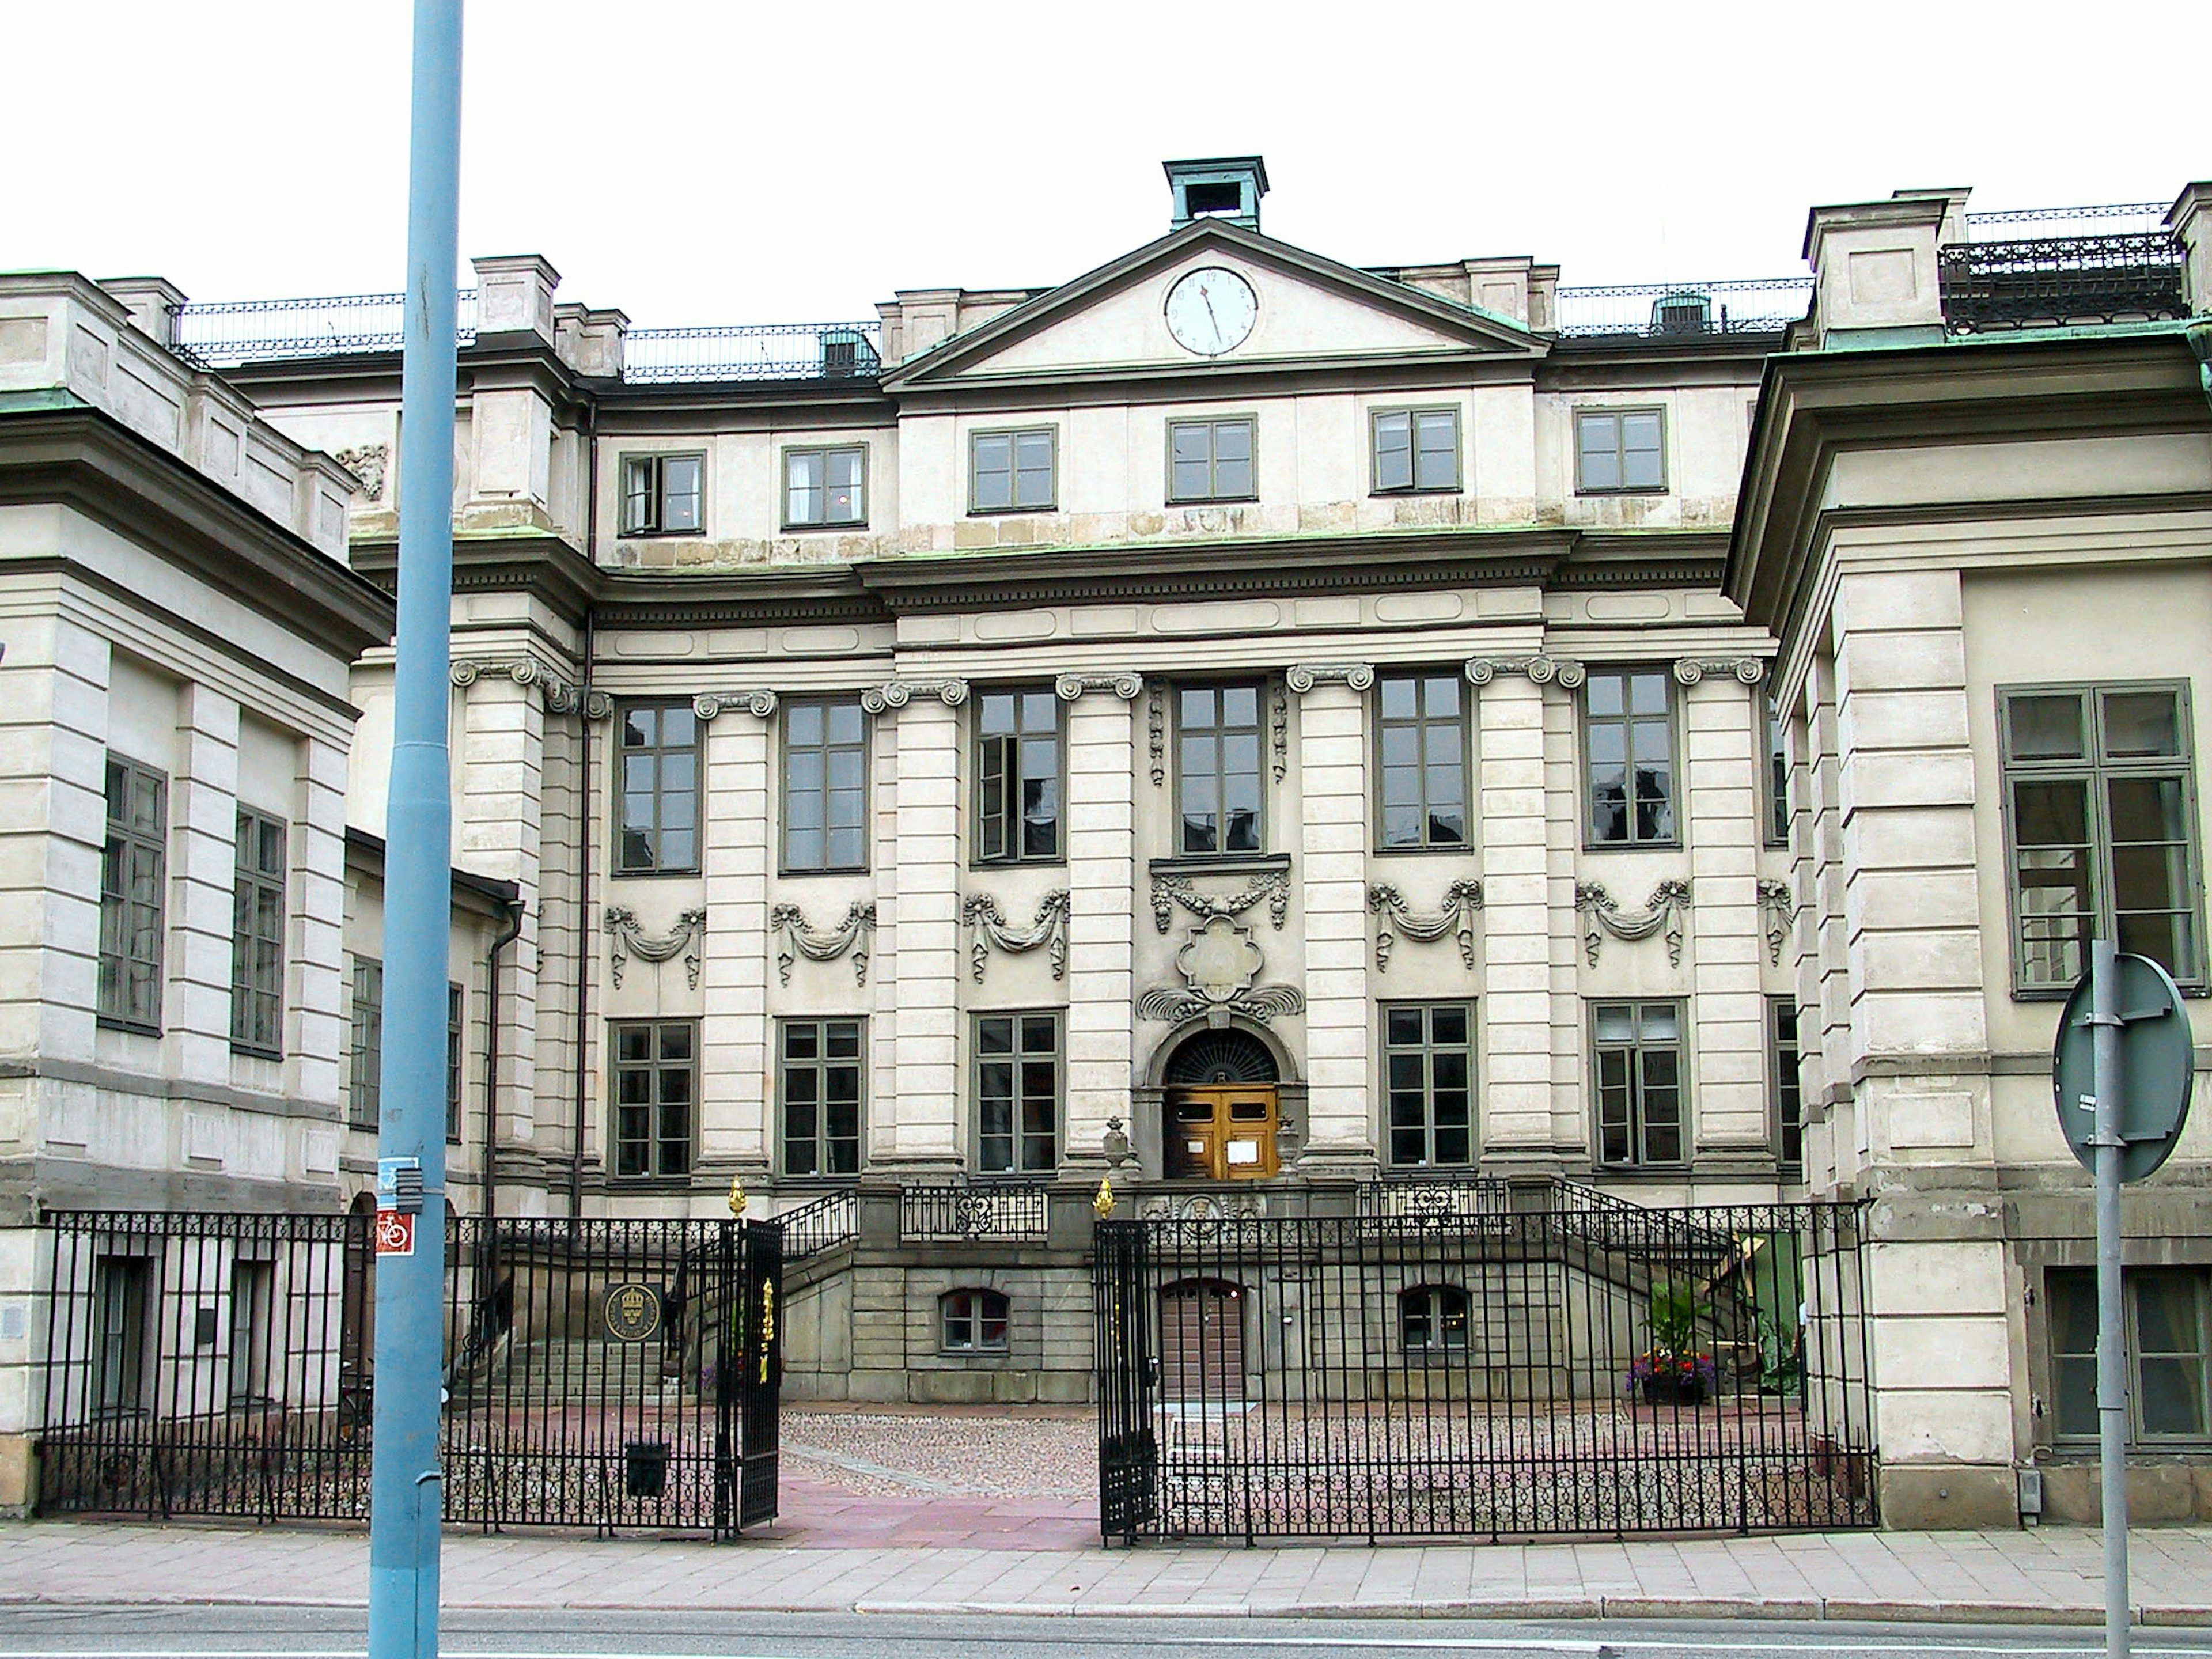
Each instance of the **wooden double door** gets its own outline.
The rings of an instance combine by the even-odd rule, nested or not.
[[[1280,1122],[1279,1093],[1273,1085],[1212,1085],[1170,1089],[1164,1102],[1165,1175],[1170,1178],[1201,1178],[1224,1181],[1263,1179],[1279,1173],[1278,1136]]]

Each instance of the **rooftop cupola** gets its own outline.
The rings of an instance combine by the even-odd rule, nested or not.
[[[1224,219],[1256,232],[1260,228],[1260,199],[1268,189],[1263,159],[1257,155],[1169,161],[1163,164],[1172,191],[1174,215],[1170,229],[1178,231],[1200,217]]]

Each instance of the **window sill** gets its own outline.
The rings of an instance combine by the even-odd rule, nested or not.
[[[1289,854],[1233,853],[1218,854],[1183,854],[1149,860],[1147,872],[1154,875],[1175,873],[1252,873],[1273,872],[1287,872],[1292,866]]]
[[[1163,505],[1169,507],[1197,507],[1213,505],[1255,504],[1261,499],[1255,493],[1234,496],[1221,496],[1184,498],[1167,498]]]
[[[670,530],[626,528],[617,532],[618,538],[626,540],[642,539],[664,539],[690,538],[704,538],[707,533],[705,526],[694,529]]]
[[[1417,846],[1376,846],[1371,850],[1377,857],[1447,856],[1473,857],[1475,849],[1468,842],[1452,844],[1427,844]]]
[[[1650,496],[1662,497],[1672,493],[1666,484],[1650,487],[1629,487],[1613,489],[1595,489],[1578,486],[1575,492],[1577,498],[1603,498],[1629,496]]]
[[[163,1034],[159,1024],[145,1024],[104,1016],[97,1016],[96,1029],[126,1033],[133,1036],[158,1038]]]
[[[817,533],[829,532],[865,532],[867,528],[867,520],[861,520],[851,521],[831,521],[783,524],[779,527],[781,533],[790,534]]]
[[[1041,504],[987,507],[969,507],[965,516],[971,518],[991,518],[1057,514],[1060,510],[1056,502]]]
[[[970,870],[979,872],[1004,871],[1011,872],[1026,869],[1046,869],[1066,866],[1067,860],[1064,854],[1045,857],[1042,856],[1017,859],[994,859],[971,858],[967,865]]]
[[[229,1049],[234,1056],[244,1059],[281,1064],[285,1057],[280,1049],[270,1049],[250,1046],[233,1040]]]
[[[781,878],[803,878],[815,877],[845,877],[866,876],[872,873],[872,866],[864,864],[849,866],[797,867],[778,866],[777,874]]]
[[[1582,848],[1583,852],[1593,854],[1662,852],[1680,852],[1685,845],[1679,838],[1665,841],[1619,842],[1583,842]]]
[[[1433,496],[1449,496],[1467,493],[1462,483],[1439,486],[1411,486],[1391,488],[1370,488],[1370,499],[1388,499],[1413,495]]]
[[[613,868],[607,872],[613,878],[620,879],[660,877],[697,878],[703,872],[701,866],[685,867]]]
[[[609,1191],[632,1194],[644,1193],[687,1194],[695,1190],[696,1183],[693,1176],[689,1173],[680,1176],[623,1176],[608,1175],[605,1183]]]

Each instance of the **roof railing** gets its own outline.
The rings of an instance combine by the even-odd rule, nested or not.
[[[1556,335],[1568,338],[1611,337],[1674,341],[1747,335],[1778,335],[1807,313],[1814,287],[1809,276],[1562,288],[1555,289]]]

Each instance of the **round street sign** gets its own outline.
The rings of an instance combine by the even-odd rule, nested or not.
[[[2121,1160],[2121,1180],[2131,1183],[2150,1176],[2167,1159],[2186,1120],[2193,1081],[2193,1034],[2179,990],[2160,964],[2139,954],[2118,955],[2119,986],[2115,1001],[2120,1019],[2120,1132],[2126,1144]],[[2079,1162],[2094,1174],[2094,1029],[2090,1024],[2090,977],[2085,974],[2065,1004],[2054,1049],[2054,1081],[2059,1125]]]

